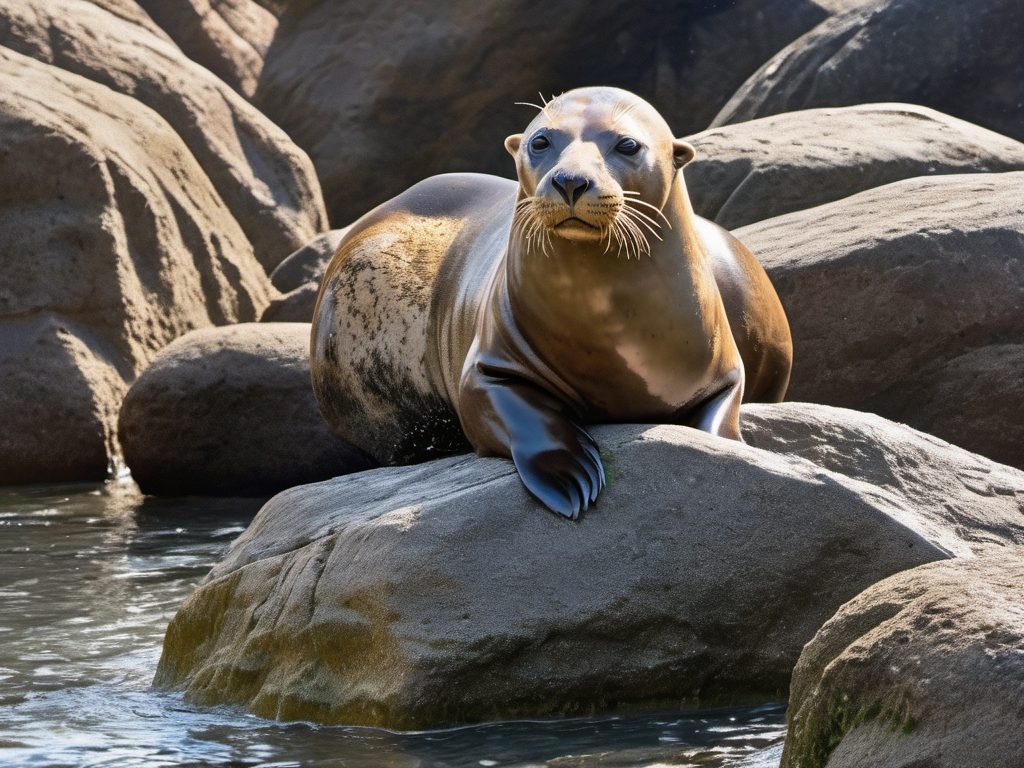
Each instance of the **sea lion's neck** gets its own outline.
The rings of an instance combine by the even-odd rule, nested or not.
[[[607,239],[597,243],[573,241],[553,236],[546,249],[534,239],[529,245],[514,236],[510,239],[505,264],[506,276],[513,312],[548,317],[565,313],[595,314],[613,298],[622,301],[628,295],[656,300],[663,295],[667,301],[682,291],[698,294],[708,282],[709,267],[694,226],[694,214],[680,174],[659,217],[658,237],[644,229],[650,252],[639,255],[622,243],[613,240],[609,249]]]

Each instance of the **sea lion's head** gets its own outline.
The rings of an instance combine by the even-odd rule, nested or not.
[[[648,251],[647,235],[659,231],[661,212],[671,191],[677,173],[694,155],[692,146],[674,137],[667,123],[648,102],[625,90],[607,87],[589,87],[570,91],[546,103],[524,132],[507,137],[505,147],[515,157],[520,186],[515,221],[516,231],[529,242],[536,242],[543,248],[554,236],[577,242],[606,243],[605,250],[616,247],[629,255]]]

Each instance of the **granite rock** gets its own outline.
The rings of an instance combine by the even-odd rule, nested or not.
[[[834,14],[778,52],[745,82],[713,120],[713,126],[815,107],[834,107],[873,102],[907,102],[925,105],[1019,140],[1024,140],[1024,59],[1020,52],[1020,41],[1024,34],[1024,6],[1016,0],[974,0],[970,3],[937,3],[932,0],[876,0],[855,4],[844,13]]]
[[[86,0],[12,0],[0,6],[0,45],[86,78],[137,100],[136,110],[147,107],[159,114],[179,135],[247,236],[259,261],[269,273],[288,254],[327,228],[321,190],[310,160],[283,131],[207,69],[190,60],[170,40]]]
[[[688,137],[698,155],[684,170],[688,190],[696,212],[729,229],[827,203],[882,185],[919,176],[1024,170],[1024,143],[924,107],[907,104],[866,104],[848,107],[808,109],[710,129]]]

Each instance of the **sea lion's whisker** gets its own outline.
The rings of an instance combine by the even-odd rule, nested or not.
[[[533,220],[531,203],[530,199],[525,199],[516,203],[511,224],[511,234],[529,247],[529,230]]]
[[[627,205],[622,208],[621,213],[631,218],[641,224],[646,228],[659,240],[663,240],[657,230],[661,225],[641,212]]]
[[[656,232],[650,229],[650,227],[644,222],[639,222],[641,226],[642,226],[646,229],[650,230],[650,233],[658,240],[663,242],[663,238]],[[645,241],[648,234],[644,233]]]
[[[653,229],[645,222],[640,221],[636,223],[638,223],[646,229],[658,240],[663,242],[663,238]],[[648,237],[645,233],[644,238]],[[637,220],[633,220],[634,222]]]
[[[637,257],[640,258],[641,251],[650,256],[650,246],[643,232],[633,220],[627,217],[621,219],[625,227],[630,231],[636,242],[637,248]]]
[[[633,248],[633,252],[638,260],[640,259],[641,253],[640,243],[634,230],[626,224],[625,228],[628,233]]]
[[[621,224],[616,220],[614,220],[609,229],[609,243],[605,250],[606,254],[610,248],[613,237],[618,245],[616,251],[616,258],[620,256],[622,245],[622,237],[620,232]]]
[[[637,262],[642,255],[649,252],[647,248],[647,239],[643,237],[643,232],[638,228],[635,225],[629,228],[633,235],[633,241],[636,245]]]
[[[633,225],[626,219],[617,219],[618,224],[627,258],[631,259],[634,252],[638,259],[640,258],[640,247],[635,230],[635,225]]]
[[[612,246],[615,227],[615,220],[613,219],[610,224],[601,226],[601,240],[607,238],[607,242],[603,254],[607,254],[610,250]]]
[[[615,242],[618,243],[618,247],[615,251],[615,258],[622,256],[626,241],[623,232],[623,223],[616,218],[612,226],[613,230],[614,230]],[[629,249],[626,252],[626,258],[630,257]]]
[[[616,121],[630,112],[637,105],[633,104],[630,104],[624,101],[620,101],[613,109],[612,114],[612,120]]]
[[[636,203],[650,208],[663,216],[665,215],[660,208],[642,199],[639,192],[631,190],[623,190],[622,192],[623,196],[628,198],[630,203]]]
[[[631,206],[629,200],[625,200],[623,203],[622,209],[627,211],[631,215],[640,217],[655,227],[660,228],[661,224],[644,212]]]
[[[638,198],[639,192],[624,190],[622,195],[635,196],[629,198],[628,202],[642,205],[653,210],[659,216],[664,220],[669,229],[673,229],[671,223],[660,208],[643,200]]]
[[[534,196],[526,198],[517,202],[514,209],[512,225],[520,240],[528,251],[541,250],[546,256],[550,256],[548,249],[550,242],[550,236],[544,223],[538,214],[542,205],[540,200]]]
[[[542,225],[538,218],[533,218],[530,223],[529,234],[529,246],[532,251],[535,246],[541,246],[541,235]]]
[[[514,102],[514,105],[530,106],[533,107],[539,111],[544,112],[544,107],[531,102]]]

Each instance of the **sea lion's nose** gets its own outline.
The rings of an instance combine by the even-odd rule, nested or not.
[[[560,172],[552,176],[551,183],[559,193],[566,203],[572,206],[589,187],[590,183],[589,179]]]

